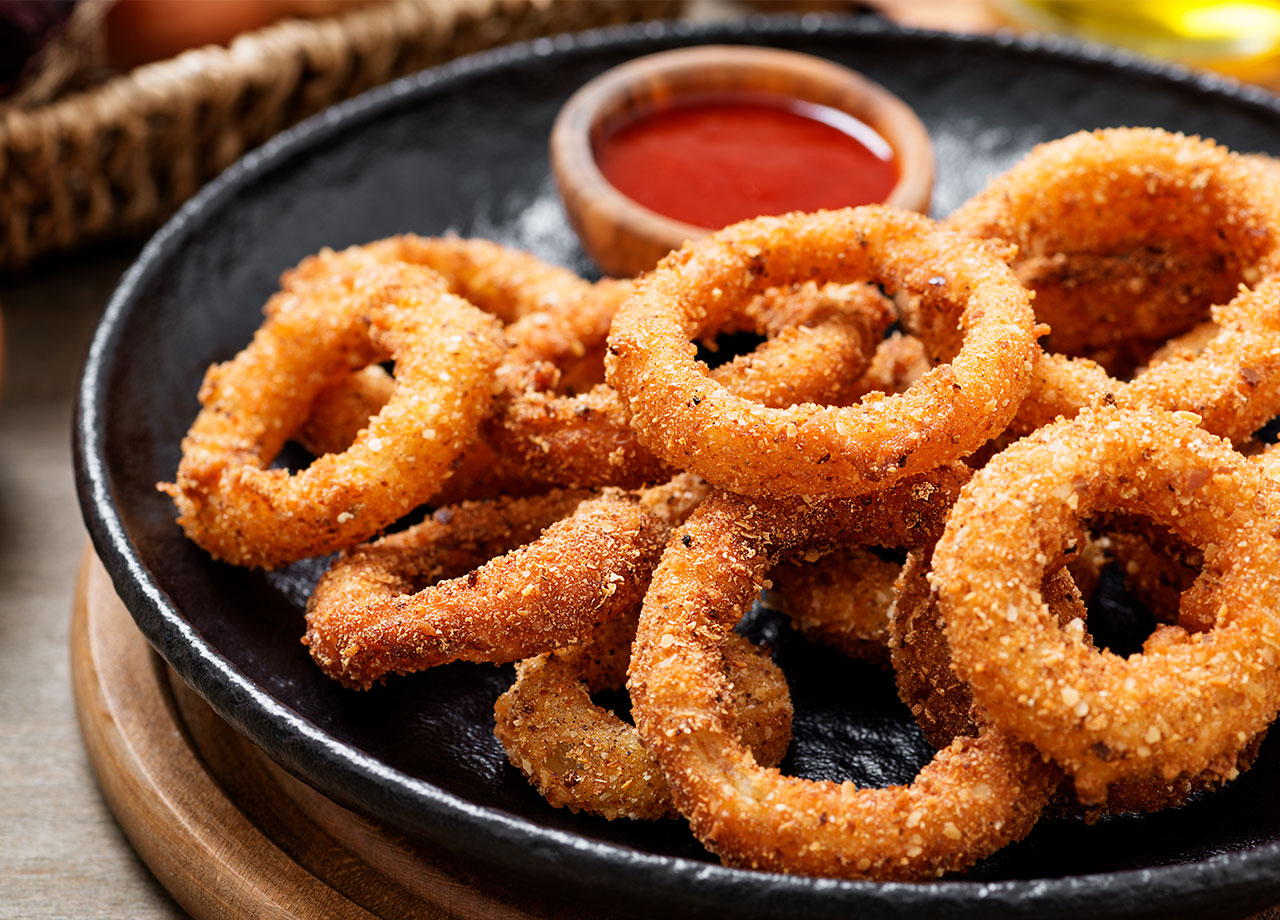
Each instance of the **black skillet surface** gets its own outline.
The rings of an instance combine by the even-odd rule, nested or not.
[[[155,237],[114,295],[96,337],[83,379],[76,433],[78,488],[94,544],[144,634],[216,710],[288,769],[341,803],[446,850],[480,871],[554,897],[640,915],[771,917],[906,916],[1240,916],[1280,899],[1280,741],[1267,744],[1255,769],[1228,788],[1176,811],[1085,826],[1074,820],[1043,821],[1027,840],[998,854],[961,879],[917,886],[833,882],[724,869],[700,849],[680,822],[639,825],[577,816],[547,807],[508,763],[492,735],[491,703],[510,681],[510,669],[456,664],[355,694],[321,677],[300,644],[302,606],[324,560],[262,575],[218,564],[185,540],[155,482],[172,477],[204,369],[247,343],[280,271],[323,246],[340,247],[404,231],[488,236],[590,274],[559,207],[545,161],[547,133],[557,109],[574,89],[608,67],[644,53],[701,42],[766,44],[824,56],[863,71],[913,105],[933,134],[939,159],[935,212],[945,214],[1036,143],[1083,128],[1142,123],[1210,135],[1239,150],[1280,152],[1280,105],[1270,96],[1064,43],[1034,45],[894,30],[876,21],[804,19],[701,28],[653,25],[558,39],[492,52],[418,75],[323,114],[245,158],[205,190]],[[930,752],[882,673],[802,644],[765,613],[752,628],[771,637],[792,680],[798,716],[787,772],[873,784],[908,781]]]

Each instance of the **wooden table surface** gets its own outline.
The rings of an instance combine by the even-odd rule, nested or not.
[[[71,428],[75,386],[92,331],[112,288],[135,254],[135,246],[111,252],[61,259],[17,280],[0,281],[0,309],[5,327],[4,383],[0,399],[0,917],[30,920],[59,917],[164,920],[185,916],[136,856],[100,796],[82,746],[71,697],[67,640],[76,568],[87,538],[75,494],[71,458]]]

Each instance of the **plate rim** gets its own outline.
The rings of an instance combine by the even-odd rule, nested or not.
[[[94,547],[137,625],[162,658],[224,718],[289,771],[339,803],[416,834],[474,865],[545,883],[535,887],[576,892],[578,900],[599,906],[625,895],[637,907],[670,907],[710,915],[729,898],[748,899],[755,916],[823,916],[852,908],[890,910],[895,916],[938,911],[978,915],[1032,916],[1050,908],[1059,911],[1088,908],[1104,917],[1138,891],[1148,915],[1194,915],[1229,888],[1240,904],[1264,906],[1280,894],[1280,840],[1184,863],[1053,878],[972,881],[961,878],[921,883],[890,883],[821,879],[739,869],[648,852],[538,824],[495,808],[481,806],[402,772],[325,733],[239,671],[194,629],[151,576],[113,504],[101,422],[123,325],[136,296],[167,258],[244,186],[332,138],[401,105],[443,92],[472,78],[536,59],[616,48],[640,54],[664,44],[832,35],[882,36],[997,48],[1168,82],[1280,115],[1280,99],[1261,89],[1120,50],[1055,36],[963,35],[895,26],[876,17],[804,16],[751,16],[729,23],[649,22],[531,40],[470,55],[405,77],[324,110],[265,142],[207,184],[155,233],[120,280],[103,311],[84,364],[74,410],[73,451],[77,495]]]

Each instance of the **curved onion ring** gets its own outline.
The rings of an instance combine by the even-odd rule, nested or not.
[[[943,749],[956,738],[975,734],[982,720],[974,715],[971,690],[952,671],[950,653],[936,603],[927,579],[932,547],[911,550],[901,571],[890,619],[890,651],[898,694],[934,749]],[[1084,604],[1062,589],[1062,579],[1071,580],[1064,569],[1045,581],[1046,602],[1064,625],[1071,617],[1062,617],[1070,607],[1078,606],[1080,621],[1083,625]],[[1049,603],[1050,591],[1058,603]]]
[[[282,276],[282,289],[297,296],[320,292],[335,281],[333,267],[336,263],[353,269],[409,263],[424,266],[439,272],[449,290],[506,323],[505,335],[509,345],[500,374],[506,388],[517,385],[530,368],[545,361],[557,367],[557,379],[598,381],[605,337],[617,306],[631,291],[631,282],[608,279],[590,283],[567,269],[545,263],[533,255],[482,239],[401,235],[336,252],[326,250],[319,260],[309,260]],[[302,443],[316,455],[344,450],[389,397],[390,377],[373,366],[340,381],[319,396],[303,433]]]
[[[649,820],[678,816],[660,766],[643,745],[635,728],[591,700],[590,693],[623,687],[639,608],[634,615],[605,623],[589,641],[518,663],[516,682],[495,702],[495,733],[511,761],[552,805],[614,818]],[[730,692],[731,730],[762,764],[775,765],[784,757],[790,739],[792,709],[786,678],[767,655],[742,636],[730,632],[720,650]]]
[[[327,268],[336,257],[356,265],[409,263],[432,269],[443,278],[449,291],[503,321],[512,350],[506,363],[522,367],[537,361],[551,361],[569,372],[574,360],[598,361],[608,328],[619,304],[631,293],[631,281],[607,279],[591,283],[567,269],[549,264],[530,254],[488,240],[453,236],[428,237],[406,234],[352,247],[337,253],[325,249],[321,262],[308,261],[282,275],[282,289],[296,293],[323,288],[334,281]]]
[[[1035,364],[1030,390],[1011,427],[1017,432],[1027,433],[1060,417],[1071,417],[1085,406],[1103,404],[1135,409],[1147,407],[1196,413],[1204,429],[1237,442],[1246,440],[1280,412],[1280,307],[1280,277],[1272,275],[1253,289],[1244,289],[1227,304],[1212,308],[1218,333],[1197,352],[1182,350],[1144,368],[1129,382],[1114,381],[1097,363],[1084,359],[1044,353]]]
[[[228,363],[210,367],[200,391],[201,410],[184,440],[176,482],[159,486],[174,498],[186,534],[215,557],[236,564],[268,568],[350,546],[386,527],[429,497],[447,477],[460,450],[473,439],[492,402],[490,380],[502,356],[501,332],[496,320],[444,291],[435,273],[408,265],[363,267],[354,272],[323,256],[306,259],[303,266],[324,265],[333,282],[322,294],[276,296],[269,316],[248,347]],[[265,468],[305,419],[317,392],[384,353],[397,359],[396,387],[388,403],[344,453],[323,456],[300,473]]]
[[[686,245],[637,282],[635,294],[619,310],[610,333],[605,375],[627,406],[639,440],[671,465],[698,473],[714,484],[753,495],[856,495],[969,454],[1006,427],[1024,393],[1036,348],[1028,294],[992,250],[940,229],[926,218],[878,206],[746,221]],[[733,396],[699,367],[689,340],[723,325],[752,298],[765,290],[815,278],[840,282],[868,281],[921,295],[921,328],[914,330],[932,350],[947,350],[958,326],[966,332],[950,363],[933,369],[903,394],[866,401],[848,408],[807,404],[779,410]]]
[[[778,408],[820,399],[841,400],[868,366],[869,360],[894,314],[886,298],[869,285],[802,285],[795,289],[773,289],[753,300],[733,327],[750,330],[769,338],[753,351],[708,371],[708,377],[739,398]],[[501,400],[503,409],[486,428],[486,436],[502,456],[511,457],[526,474],[562,485],[586,486],[609,482],[631,487],[672,475],[669,467],[640,444],[615,390],[602,384],[573,398],[530,389]]]
[[[927,879],[968,865],[1029,830],[1047,799],[1054,776],[1033,752],[996,732],[958,741],[937,755],[911,786],[875,790],[784,776],[759,764],[731,732],[724,675],[717,659],[719,643],[759,592],[770,564],[780,555],[807,547],[819,551],[836,543],[918,544],[936,533],[954,488],[965,472],[942,467],[950,482],[909,480],[873,497],[817,503],[781,499],[766,508],[722,491],[709,497],[671,539],[645,599],[631,664],[632,711],[642,739],[661,764],[679,809],[689,820],[695,836],[730,865],[824,876],[887,879]]]
[[[970,235],[1018,245],[1014,267],[1036,292],[1036,315],[1051,324],[1049,352],[1039,358],[1029,392],[1012,427],[1020,435],[1096,403],[1193,411],[1202,416],[1205,429],[1238,442],[1245,440],[1280,411],[1280,278],[1280,184],[1251,158],[1237,156],[1212,142],[1155,129],[1133,128],[1083,132],[1040,146],[949,218],[946,224]],[[1154,346],[1171,335],[1181,336],[1128,382],[1111,379],[1104,367],[1084,357],[1066,357],[1100,345],[1116,347],[1131,338],[1138,348]],[[1215,323],[1188,332],[1208,312]],[[1163,254],[1152,264],[1140,256],[1154,249]],[[1051,272],[1035,268],[1045,262],[1062,264]],[[1081,260],[1105,266],[1080,267]]]
[[[1038,747],[1072,774],[1082,803],[1101,803],[1114,782],[1155,775],[1167,780],[1209,772],[1230,776],[1242,745],[1265,728],[1280,706],[1280,578],[1275,510],[1258,467],[1194,424],[1195,417],[1149,410],[1098,409],[1042,429],[995,456],[964,489],[935,552],[931,580],[938,593],[956,669],[996,726]],[[1081,517],[1108,510],[1148,517],[1205,551],[1205,570],[1183,598],[1183,608],[1215,610],[1214,628],[1194,635],[1172,625],[1159,628],[1145,643],[1143,653],[1125,659],[1098,651],[1080,637],[1059,628],[1038,590],[1046,561],[1055,557]]]
[[[1119,358],[1125,358],[1125,342],[1156,343],[1185,332],[1204,318],[1210,304],[1230,301],[1241,282],[1252,284],[1275,271],[1280,253],[1280,209],[1273,179],[1251,158],[1237,155],[1214,142],[1152,128],[1115,128],[1074,134],[1039,146],[952,214],[945,223],[965,233],[1017,245],[1013,266],[1023,283],[1036,292],[1036,317],[1052,326],[1045,348],[1069,355],[1104,356],[1119,346]]]
[[[950,650],[936,602],[928,584],[928,552],[917,550],[909,554],[899,584],[892,622],[893,663],[899,692],[933,747],[943,748],[957,737],[973,734],[984,718],[974,710],[971,690],[952,671]],[[1140,777],[1111,784],[1106,799],[1083,810],[1088,821],[1104,813],[1152,812],[1179,805],[1193,794],[1222,784],[1252,766],[1264,733],[1252,738],[1240,752],[1236,761],[1221,772],[1210,770],[1196,776],[1181,775],[1168,780],[1161,776]],[[1041,591],[1046,605],[1063,631],[1087,643],[1091,641],[1087,631],[1087,613],[1082,598],[1066,569],[1059,569],[1044,578]],[[1073,813],[1081,811],[1073,782],[1066,780],[1058,792],[1054,812]]]
[[[523,480],[572,487],[611,485],[634,487],[671,477],[673,470],[639,444],[613,389],[602,385],[574,397],[553,391],[565,381],[559,365],[568,357],[599,353],[604,340],[600,320],[630,288],[625,282],[591,284],[531,256],[479,240],[396,238],[345,251],[343,258],[376,262],[406,258],[444,271],[451,289],[500,316],[520,316],[506,331],[512,346],[498,375],[501,385],[497,410],[484,435],[501,462],[492,476],[501,481]],[[869,285],[806,285],[762,293],[725,330],[751,330],[770,339],[753,351],[711,371],[709,376],[744,398],[779,407],[816,399],[843,400],[868,364],[868,357],[894,315],[886,299]],[[378,367],[364,369],[320,395],[300,437],[314,454],[345,449],[389,394],[390,378]],[[899,349],[881,359],[893,369],[910,358]],[[531,279],[528,294],[504,275]],[[567,303],[591,318],[588,323],[561,308]],[[559,309],[529,312],[551,299]],[[286,275],[286,283],[297,288],[304,282]],[[526,297],[513,308],[511,300]],[[576,351],[563,343],[578,343]]]
[[[351,374],[318,395],[302,428],[294,438],[315,456],[345,451],[394,393],[395,379],[376,363]],[[511,457],[498,454],[486,440],[479,438],[465,448],[455,461],[452,474],[430,498],[432,504],[439,506],[454,504],[464,500],[490,498],[501,495],[531,496],[548,490],[545,481],[535,478],[513,461]]]
[[[670,527],[703,493],[690,477],[680,477],[637,498],[612,488],[598,494],[555,492],[536,498],[472,502],[439,510],[423,523],[344,553],[322,577],[308,603],[305,643],[324,673],[348,686],[366,689],[391,673],[407,673],[458,660],[501,663],[519,660],[588,638],[601,623],[625,614],[639,603]]]

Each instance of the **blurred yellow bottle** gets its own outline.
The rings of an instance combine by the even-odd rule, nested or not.
[[[1014,24],[1126,47],[1155,56],[1176,60],[1191,66],[1216,70],[1245,81],[1277,86],[1280,82],[1280,0],[1129,0],[1123,3],[1106,0],[994,0],[993,6]]]

